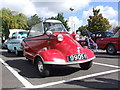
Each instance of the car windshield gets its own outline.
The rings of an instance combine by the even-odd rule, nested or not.
[[[61,23],[53,23],[49,26],[49,30],[53,32],[67,32],[67,31],[63,24]]]
[[[23,38],[27,37],[28,32],[19,32],[18,34],[18,38]]]
[[[115,33],[114,37],[120,37],[120,30],[118,31],[116,32],[118,33]]]
[[[106,36],[109,37],[113,37],[114,35],[114,34],[110,32],[106,32]]]

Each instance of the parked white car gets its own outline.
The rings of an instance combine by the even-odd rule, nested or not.
[[[7,45],[8,53],[13,52],[15,52],[16,55],[19,56],[22,54],[22,44],[21,44],[23,39],[26,37],[27,37],[27,35],[28,31],[24,30],[21,30],[14,32],[12,35],[11,39],[7,41]]]

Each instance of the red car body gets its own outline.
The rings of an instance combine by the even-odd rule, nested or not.
[[[39,56],[43,58],[45,64],[56,64],[60,65],[73,64],[81,63],[90,61],[91,60],[95,58],[93,57],[95,57],[93,52],[89,49],[83,48],[74,38],[75,35],[74,34],[70,34],[60,33],[64,36],[64,40],[62,42],[58,41],[56,37],[59,35],[56,33],[54,33],[54,34],[50,36],[51,39],[48,38],[50,37],[46,35],[42,36],[40,36],[30,39],[32,38],[28,38],[24,39],[24,44],[23,42],[24,48],[24,56],[34,61],[35,57]],[[79,54],[82,53],[86,54],[87,58],[83,60],[79,60],[70,62],[68,61],[68,57],[66,56],[77,54]],[[45,47],[49,49],[47,50],[41,50]],[[43,40],[43,39],[47,39],[48,40]]]
[[[23,48],[24,56],[28,59],[33,60],[31,61],[35,62],[37,57],[41,58],[41,60],[44,65],[48,64],[51,65],[51,64],[58,65],[64,65],[75,64],[86,63],[92,61],[95,57],[94,53],[89,49],[85,48],[82,47],[78,42],[75,37],[76,37],[76,34],[68,34],[67,32],[61,31],[62,32],[57,31],[59,32],[54,32],[51,34],[46,34],[47,32],[42,35],[37,36],[33,37],[28,37],[24,39],[22,45],[23,43]],[[52,24],[51,23],[63,24],[59,21],[55,20],[46,20],[48,21],[44,22],[44,27],[47,22],[48,25],[48,23]],[[57,39],[59,38],[60,40]],[[62,37],[62,41],[61,39]]]
[[[120,34],[116,35],[112,37],[102,38],[98,38],[96,41],[97,44],[99,49],[106,50],[108,54],[114,54],[118,51],[120,51],[120,37],[118,35]]]

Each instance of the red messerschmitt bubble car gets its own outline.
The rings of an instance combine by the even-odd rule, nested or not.
[[[79,64],[81,68],[85,70],[89,69],[92,65],[92,62],[95,57],[94,53],[89,49],[82,47],[78,42],[79,38],[79,34],[69,34],[64,26],[60,21],[56,20],[47,20],[45,21],[40,23],[33,26],[29,32],[27,38],[24,39],[22,43],[23,47],[23,51],[24,55],[28,60],[33,62],[36,66],[40,74],[40,75],[44,77],[49,75],[50,73],[49,66],[56,65],[61,65],[59,66],[66,65]]]

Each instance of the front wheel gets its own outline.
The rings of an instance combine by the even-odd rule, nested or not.
[[[108,45],[106,48],[107,53],[110,54],[116,54],[117,52],[114,46],[115,45]]]
[[[49,76],[50,72],[46,65],[45,66],[40,58],[37,58],[37,61],[36,66],[40,74],[40,76],[44,77]]]
[[[86,70],[87,70],[92,66],[93,62],[94,61],[90,61],[88,62],[79,64],[81,68],[81,69]]]

